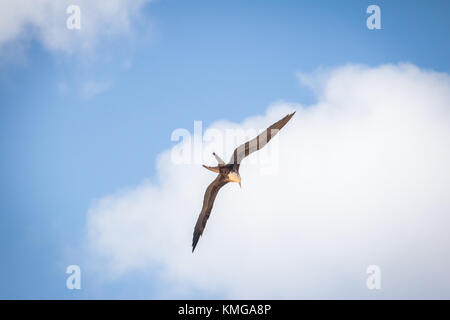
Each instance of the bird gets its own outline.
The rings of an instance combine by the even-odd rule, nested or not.
[[[192,253],[193,253],[199,240],[202,235],[211,212],[214,202],[219,191],[223,186],[230,182],[238,183],[241,188],[241,177],[239,173],[239,168],[242,160],[250,154],[263,148],[287,123],[294,115],[296,112],[292,112],[270,126],[264,131],[256,137],[242,144],[235,149],[230,160],[227,164],[213,151],[213,155],[219,164],[214,167],[203,165],[203,167],[218,174],[213,182],[206,189],[204,196],[202,209],[198,217],[196,224],[194,228],[192,246]]]

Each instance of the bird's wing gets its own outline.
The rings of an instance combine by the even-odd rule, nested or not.
[[[265,146],[269,142],[271,138],[275,136],[286,124],[293,116],[295,112],[287,115],[280,120],[273,124],[255,138],[251,140],[246,142],[235,149],[229,163],[232,164],[238,164],[247,156],[254,152],[259,150]]]
[[[208,186],[205,192],[202,209],[200,214],[198,218],[194,229],[192,247],[192,252],[193,252],[201,235],[202,235],[204,229],[211,212],[217,194],[221,187],[228,183],[228,182],[223,175],[219,174],[215,180]]]

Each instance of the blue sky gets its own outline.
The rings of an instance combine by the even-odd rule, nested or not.
[[[65,288],[65,266],[78,263],[70,256],[83,242],[87,211],[93,200],[116,191],[155,177],[156,156],[163,150],[171,147],[170,135],[176,127],[192,130],[193,120],[202,120],[205,126],[220,118],[238,123],[247,117],[264,113],[268,105],[278,100],[293,101],[306,105],[315,102],[316,98],[311,90],[300,85],[296,75],[352,63],[373,66],[390,63],[409,62],[421,68],[450,73],[450,44],[448,40],[450,1],[203,1],[185,1],[161,0],[142,6],[139,19],[134,19],[129,33],[105,38],[100,35],[94,47],[87,52],[81,50],[70,53],[49,48],[33,33],[33,25],[26,32],[29,36],[13,38],[2,47],[19,42],[23,47],[17,57],[0,53],[0,145],[2,157],[0,163],[1,191],[0,238],[2,257],[0,264],[0,298],[117,298],[155,296],[160,284],[147,274],[145,287],[139,274],[128,275],[98,288],[84,281],[82,291],[70,291]],[[378,4],[381,9],[382,30],[367,30],[365,9],[371,4]],[[86,94],[83,88],[90,83],[101,85],[98,94]],[[215,297],[215,293],[199,291],[193,297]],[[86,278],[94,279],[97,275],[87,273]]]

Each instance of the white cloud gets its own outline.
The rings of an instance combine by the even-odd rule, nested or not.
[[[0,49],[12,41],[35,37],[43,43],[48,49],[67,52],[72,52],[90,48],[94,45],[100,36],[109,36],[127,33],[130,29],[132,19],[137,19],[140,9],[151,0],[110,0],[106,1],[96,0],[17,0],[13,1],[0,1]],[[81,10],[81,30],[69,30],[66,26],[66,21],[69,16],[65,11],[69,5],[78,5]]]
[[[81,91],[81,96],[84,98],[88,99],[93,97],[104,92],[110,88],[112,84],[108,81],[95,81],[91,80],[86,82],[82,84]]]
[[[450,254],[449,248],[450,180],[450,77],[446,74],[421,70],[411,65],[389,65],[373,68],[351,65],[332,70],[307,83],[314,84],[318,97],[318,104],[307,107],[296,105],[297,114],[279,135],[279,169],[276,175],[261,175],[257,163],[244,162],[241,168],[243,188],[231,183],[221,190],[204,234],[194,254],[191,253],[192,231],[202,204],[204,190],[215,176],[198,165],[175,165],[170,160],[170,149],[160,154],[157,167],[158,179],[98,200],[89,210],[87,224],[91,263],[117,277],[131,273],[144,275],[149,268],[164,285],[160,296],[176,298],[181,291],[188,296],[191,289],[232,298],[450,298]],[[266,116],[247,119],[240,127],[263,128],[285,114],[293,106],[280,103],[270,107]],[[366,267],[374,264],[380,266],[382,273],[382,290],[373,292],[366,288]],[[211,127],[225,128],[227,123],[222,122]]]

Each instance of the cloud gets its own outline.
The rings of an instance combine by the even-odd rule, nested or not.
[[[89,99],[95,96],[104,92],[110,88],[112,84],[108,81],[88,81],[84,83],[83,84],[81,88],[81,96],[84,98]]]
[[[74,52],[90,48],[95,45],[99,37],[106,37],[123,34],[129,32],[132,25],[131,21],[137,17],[141,8],[151,0],[110,0],[106,1],[94,0],[18,0],[14,1],[0,1],[0,50],[6,45],[13,41],[22,41],[26,39],[37,38],[47,49],[66,52]],[[78,5],[81,10],[81,30],[69,30],[66,26],[66,21],[69,16],[66,11],[69,5]]]
[[[88,209],[86,229],[90,263],[110,275],[109,281],[131,274],[144,276],[150,270],[160,285],[160,296],[172,298],[193,297],[196,292],[227,298],[450,298],[450,250],[450,234],[447,229],[450,224],[450,169],[450,75],[420,69],[412,65],[382,65],[376,68],[349,65],[311,76],[307,83],[313,85],[319,101],[314,105],[305,106],[280,102],[272,105],[264,116],[250,118],[234,127],[262,129],[295,107],[297,114],[279,135],[278,172],[271,175],[260,175],[259,163],[252,163],[251,156],[241,165],[242,190],[235,184],[226,185],[219,193],[210,220],[195,252],[191,253],[192,231],[202,204],[204,190],[215,176],[198,165],[177,165],[171,161],[171,150],[166,150],[159,155],[156,180],[99,199]],[[371,291],[366,288],[366,267],[377,264],[381,269],[381,290]],[[220,121],[210,127],[221,129],[228,127],[229,123]],[[204,148],[215,149],[214,142],[207,142]]]

